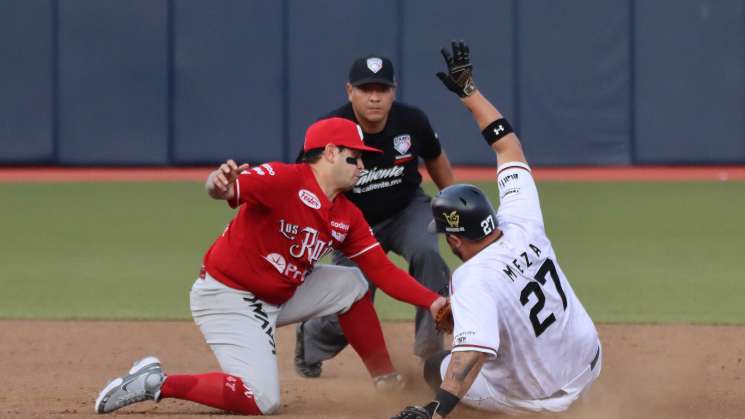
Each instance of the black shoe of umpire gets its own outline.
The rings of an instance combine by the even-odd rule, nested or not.
[[[296,330],[296,343],[294,361],[295,370],[300,376],[308,378],[316,378],[320,377],[322,370],[322,363],[321,361],[314,363],[307,363],[305,359],[304,340],[304,333],[303,329],[304,323],[298,323]]]

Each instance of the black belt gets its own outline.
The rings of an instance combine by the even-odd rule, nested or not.
[[[598,346],[596,353],[594,357],[590,363],[590,367],[592,371],[595,367],[599,359],[600,351],[600,346]]]

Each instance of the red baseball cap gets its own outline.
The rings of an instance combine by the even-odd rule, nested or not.
[[[360,126],[354,122],[345,118],[335,117],[320,120],[309,126],[306,132],[303,150],[306,152],[313,149],[322,148],[329,144],[331,144],[365,152],[373,152],[382,153],[382,150],[364,145],[363,139],[363,133]]]

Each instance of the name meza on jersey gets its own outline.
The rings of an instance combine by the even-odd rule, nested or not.
[[[502,271],[510,280],[514,282],[517,277],[517,274],[512,268],[513,265],[520,274],[525,274],[525,268],[533,266],[534,262],[530,260],[529,255],[531,256],[534,254],[536,258],[540,258],[541,252],[540,248],[533,244],[529,244],[530,251],[526,250],[520,253],[518,258],[513,259],[512,266],[506,264],[505,267]]]

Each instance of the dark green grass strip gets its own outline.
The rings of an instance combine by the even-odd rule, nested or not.
[[[188,292],[197,272],[202,255],[233,214],[223,203],[209,200],[199,183],[65,183],[61,184],[0,184],[0,318],[91,319],[189,319]],[[548,234],[553,242],[560,263],[589,312],[596,321],[632,323],[640,322],[745,323],[742,301],[745,294],[745,273],[741,267],[745,248],[745,183],[547,183],[539,185]],[[382,317],[386,319],[412,319],[413,309],[379,296]],[[494,183],[482,183],[492,196],[496,200]],[[447,250],[443,251],[451,267],[459,265]]]

